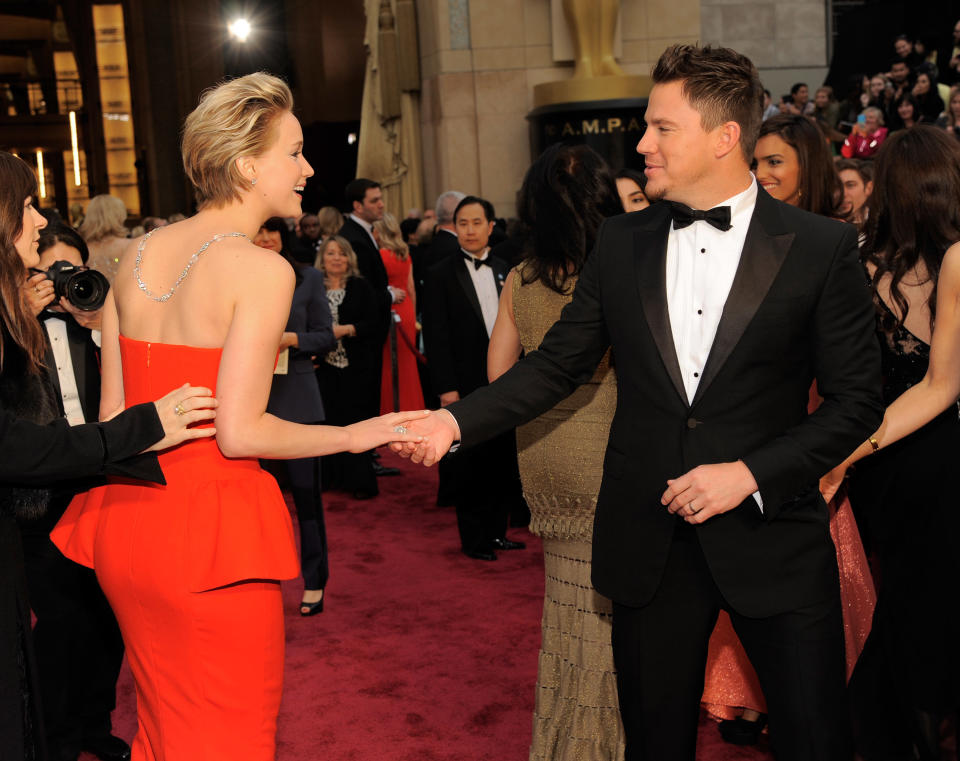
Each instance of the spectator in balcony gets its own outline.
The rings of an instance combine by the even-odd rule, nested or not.
[[[917,121],[930,124],[934,124],[944,110],[944,103],[938,91],[936,78],[928,66],[918,71],[912,93],[916,101],[919,111],[919,117]]]
[[[858,120],[841,148],[841,155],[847,158],[867,159],[874,156],[887,136],[889,130],[884,126],[884,114],[878,107],[869,107],[861,114],[863,120]]]
[[[904,93],[894,102],[894,115],[891,119],[890,128],[890,132],[892,132],[912,127],[919,123],[921,118],[920,110],[916,100],[912,94],[908,93]]]
[[[922,60],[914,49],[914,42],[908,35],[902,34],[895,37],[894,44],[895,60],[901,61],[905,62],[910,69],[914,69],[922,63]]]
[[[827,127],[830,132],[837,128],[840,108],[834,97],[833,89],[828,86],[824,86],[817,89],[814,99],[814,110],[812,115],[816,121]]]
[[[955,86],[952,90],[946,110],[937,120],[936,125],[944,129],[955,137],[960,141],[960,86]]]

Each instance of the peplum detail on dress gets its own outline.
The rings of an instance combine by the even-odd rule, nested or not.
[[[147,531],[163,531],[168,537],[175,537],[180,557],[169,560],[182,564],[182,576],[190,592],[200,592],[247,580],[286,580],[299,576],[299,564],[291,517],[275,478],[260,468],[257,459],[224,457],[214,439],[197,439],[161,453],[159,460],[168,484],[164,486],[124,479],[110,479],[109,483],[76,496],[51,534],[51,539],[69,559],[95,569],[99,543],[114,541],[131,521]],[[126,406],[153,400],[186,382],[215,389],[221,350],[137,341],[120,336]]]

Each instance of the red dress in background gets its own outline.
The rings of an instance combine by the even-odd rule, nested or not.
[[[839,502],[831,502],[830,532],[836,549],[839,573],[846,656],[846,676],[849,680],[870,631],[876,599],[875,588],[849,500],[845,497]],[[740,715],[742,707],[766,713],[766,704],[758,679],[734,630],[726,612],[722,611],[710,640],[702,704],[715,719],[733,719]],[[815,383],[810,392],[809,412],[815,410],[820,402]]]
[[[408,292],[407,299],[392,305],[392,312],[400,317],[400,322],[396,323],[397,333],[397,369],[399,406],[394,408],[393,372],[390,336],[384,345],[381,391],[381,414],[398,411],[423,409],[424,402],[414,349],[416,345],[416,323],[415,308],[412,299],[414,294],[409,292],[412,261],[409,256],[404,260],[391,250],[383,248],[380,252],[390,286]]]
[[[162,486],[118,479],[75,498],[50,536],[70,559],[93,568],[119,622],[136,686],[138,728],[132,744],[132,761],[274,761],[275,735],[282,685],[284,648],[283,612],[279,580],[297,577],[299,566],[290,516],[275,480],[253,459],[227,459],[212,438],[187,442],[158,457],[168,484]],[[120,336],[126,406],[155,399],[185,381],[215,389],[222,350],[136,341]]]

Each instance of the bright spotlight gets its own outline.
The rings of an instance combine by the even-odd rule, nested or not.
[[[357,141],[357,134],[355,133],[349,133],[347,137],[347,141],[349,145],[354,145]]]
[[[251,32],[251,26],[248,20],[243,18],[241,18],[231,22],[228,26],[228,30],[231,36],[235,38],[241,42],[245,42],[248,38]]]

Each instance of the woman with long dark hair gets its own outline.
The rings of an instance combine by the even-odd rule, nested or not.
[[[144,450],[173,446],[186,440],[213,435],[214,429],[187,429],[188,424],[213,419],[215,404],[208,389],[182,386],[153,404],[140,404],[107,422],[70,427],[60,415],[43,364],[46,338],[23,292],[30,268],[38,265],[37,241],[46,221],[33,206],[37,183],[32,171],[21,159],[0,150],[0,758],[39,760],[46,759],[43,723],[37,698],[37,675],[33,657],[24,566],[17,520],[42,516],[51,498],[50,488],[57,481],[111,473],[163,482],[163,477],[154,455],[137,455]]]
[[[960,613],[955,602],[957,580],[960,576],[960,512],[957,508],[957,453],[960,449],[960,423],[957,406],[960,385],[960,144],[938,128],[921,125],[891,136],[878,158],[862,249],[873,284],[883,368],[883,395],[887,408],[881,428],[823,480],[821,489],[826,495],[836,491],[850,465],[857,464],[850,490],[878,564],[879,595],[871,632],[851,682],[860,754],[868,761],[908,758],[939,759],[941,719],[955,715],[960,705]]]
[[[280,341],[281,363],[274,375],[266,412],[282,419],[304,424],[318,424],[327,419],[314,369],[314,357],[321,356],[334,347],[332,321],[322,277],[313,267],[301,263],[294,256],[297,241],[282,217],[271,217],[264,222],[253,243],[282,255],[294,270],[296,279],[290,314]],[[276,465],[285,469],[296,511],[300,534],[300,562],[304,585],[299,614],[306,616],[322,613],[324,608],[324,591],[330,576],[322,501],[320,457],[287,460]]]
[[[756,167],[754,171],[758,182],[774,198],[822,216],[837,217],[842,191],[823,133],[808,118],[782,113],[763,122],[754,155]]]
[[[620,761],[624,751],[610,641],[611,602],[594,591],[590,582],[592,527],[606,443],[616,402],[616,383],[609,352],[588,382],[552,410],[516,430],[522,488],[531,512],[530,530],[543,538],[546,583],[542,624],[543,630],[530,761]],[[588,147],[555,145],[547,148],[528,170],[520,192],[518,214],[524,230],[524,261],[507,275],[488,351],[488,373],[492,382],[518,361],[521,350],[534,351],[569,299],[603,220],[623,211],[611,172],[601,157]]]

